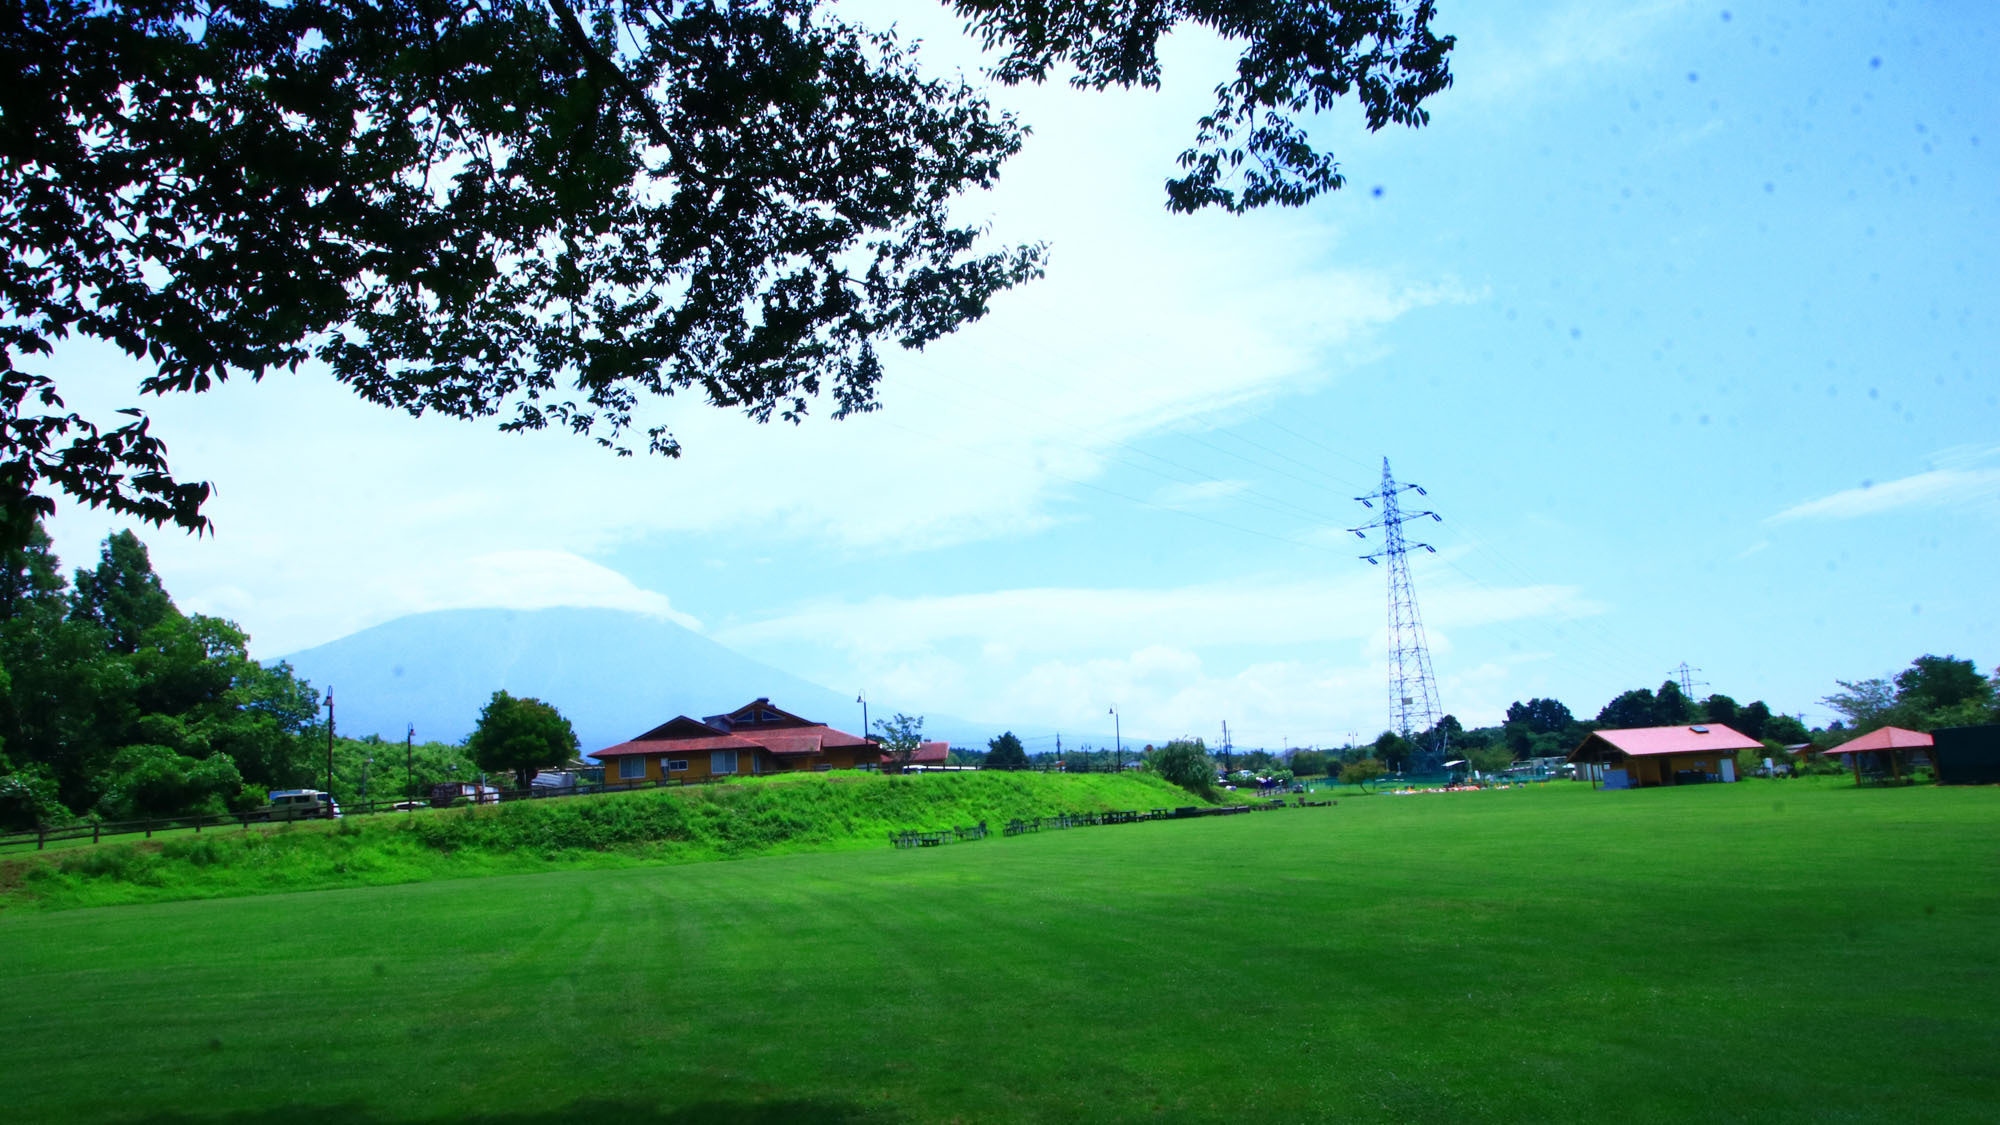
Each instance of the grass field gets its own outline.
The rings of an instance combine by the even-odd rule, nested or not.
[[[738,778],[728,783],[322,821],[301,821],[196,834],[189,830],[0,857],[0,909],[58,909],[624,866],[690,863],[748,856],[882,847],[891,831],[942,829],[988,822],[996,831],[1010,819],[1113,810],[1142,810],[1204,803],[1156,776],[1141,774],[1068,776],[1021,773],[977,773],[908,777],[847,773]]]
[[[1800,780],[1603,794],[1572,783],[1522,791],[1343,799],[1337,808],[1082,829],[912,851],[877,849],[0,916],[0,1102],[9,1120],[699,1121],[1508,1120],[1991,1121],[2000,1102],[2000,792],[1944,789],[1870,790]]]

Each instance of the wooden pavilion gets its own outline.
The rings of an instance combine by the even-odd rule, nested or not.
[[[1862,783],[1862,759],[1865,754],[1874,753],[1882,755],[1887,763],[1893,778],[1900,781],[1903,775],[1901,758],[1905,752],[1920,749],[1928,751],[1935,744],[1931,734],[1890,726],[1885,726],[1827,750],[1828,755],[1848,755],[1857,786]]]
[[[1735,782],[1735,754],[1742,749],[1762,749],[1763,744],[1721,723],[1712,723],[1597,731],[1588,735],[1568,757],[1568,762],[1591,765],[1594,783],[1600,776],[1605,789],[1619,789],[1715,781]]]

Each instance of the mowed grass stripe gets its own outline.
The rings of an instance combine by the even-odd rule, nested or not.
[[[377,1120],[499,1119],[978,1120],[1555,1120],[1987,1120],[1999,1099],[2000,991],[1990,950],[2000,917],[2000,793],[1976,790],[1865,792],[1802,781],[1611,794],[1568,785],[1534,791],[1346,800],[1337,808],[1072,830],[918,851],[843,852],[0,917],[0,994],[9,997],[0,1090],[26,1121],[336,1115]]]

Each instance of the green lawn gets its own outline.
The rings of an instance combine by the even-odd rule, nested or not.
[[[1604,794],[1571,783],[1507,792],[1344,798],[1336,808],[1071,830],[915,851],[867,850],[0,916],[0,1102],[9,1120],[728,1120],[1718,1120],[1991,1121],[2000,1102],[2000,791],[1941,789],[1867,790],[1799,780]]]

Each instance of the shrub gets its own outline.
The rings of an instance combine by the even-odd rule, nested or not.
[[[1215,767],[1201,740],[1173,740],[1157,753],[1153,762],[1154,767],[1162,777],[1199,796],[1212,799],[1214,795]]]
[[[0,775],[0,830],[19,830],[65,824],[72,818],[59,799],[57,783],[45,767],[35,763],[16,772]]]
[[[1388,769],[1381,760],[1372,757],[1343,766],[1339,778],[1342,783],[1358,785],[1365,789],[1368,783],[1386,775]]]

